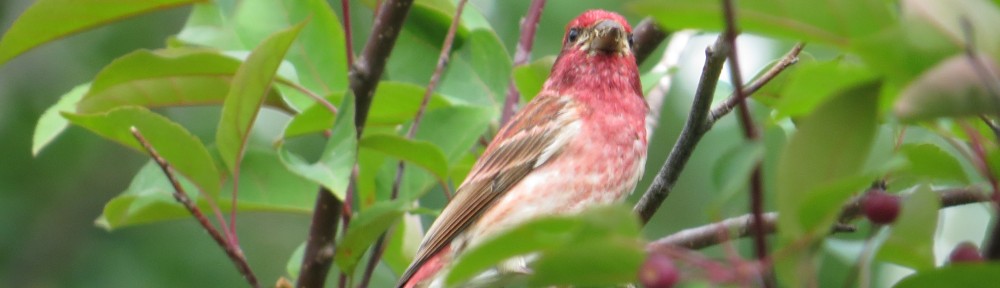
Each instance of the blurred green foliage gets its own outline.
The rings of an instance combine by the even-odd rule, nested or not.
[[[448,0],[419,0],[404,26],[376,96],[363,138],[353,141],[353,95],[343,92],[347,85],[339,0],[223,0],[171,9],[155,9],[152,1],[74,10],[63,2],[15,0],[0,4],[4,44],[0,56],[0,200],[4,226],[0,230],[0,287],[231,287],[245,285],[224,254],[170,197],[159,171],[144,155],[86,133],[81,127],[131,148],[140,148],[123,130],[135,124],[185,177],[190,191],[202,190],[228,210],[232,175],[241,166],[239,232],[249,262],[266,287],[297,266],[288,260],[306,237],[313,191],[321,184],[342,198],[351,164],[359,161],[356,218],[337,250],[337,265],[356,273],[369,244],[404,214],[371,287],[387,287],[408,259],[406,245],[415,245],[414,225],[425,225],[444,202],[440,185],[463,179],[479,152],[479,135],[492,133],[510,76],[523,91],[538,91],[563,37],[565,23],[586,9],[603,8],[625,14],[633,24],[648,14],[667,28],[717,31],[722,25],[719,0],[549,1],[542,16],[530,66],[510,68],[521,17],[531,1],[472,1],[457,34],[455,51],[420,130],[412,140],[399,136],[413,116],[455,8]],[[484,268],[516,251],[544,251],[531,283],[615,283],[629,280],[642,252],[637,235],[650,239],[746,212],[746,177],[756,161],[762,161],[769,210],[781,211],[781,239],[772,245],[791,255],[777,262],[786,284],[811,275],[788,273],[815,264],[819,282],[841,284],[857,260],[867,224],[856,234],[824,237],[842,202],[875,178],[891,173],[893,193],[920,189],[906,202],[901,225],[876,238],[886,243],[878,259],[926,270],[935,267],[935,214],[919,211],[938,208],[926,184],[959,186],[984,182],[960,149],[947,143],[971,138],[953,119],[913,124],[899,122],[999,112],[994,87],[972,78],[993,76],[1000,52],[1000,38],[988,32],[1000,22],[997,2],[912,0],[893,6],[882,0],[827,0],[831,9],[815,9],[810,1],[780,0],[741,3],[743,74],[754,75],[798,39],[811,41],[803,61],[758,94],[751,113],[764,126],[764,143],[747,143],[733,117],[722,118],[701,140],[669,199],[641,233],[626,209],[599,211],[579,217],[541,219],[500,237],[526,240],[513,252],[499,242],[481,246],[466,261]],[[686,118],[707,45],[716,37],[706,34],[694,36],[683,53],[651,143],[645,175],[628,203],[634,203],[659,169]],[[580,278],[570,269],[595,257],[567,248],[571,244],[594,250],[609,248],[602,255],[626,263]],[[351,1],[355,52],[363,48],[371,22],[373,1]],[[397,160],[411,163],[402,181],[403,201],[387,202]],[[10,58],[38,44],[152,9],[161,11],[120,21],[43,45],[23,55]],[[651,72],[660,51],[640,66],[647,90],[663,72]],[[920,277],[944,279],[969,272],[956,269]],[[996,142],[989,142],[989,165],[999,165]],[[341,105],[335,117],[319,98]],[[731,91],[723,83],[714,99],[721,100]],[[965,48],[982,55],[963,63]],[[978,122],[971,129],[989,136],[988,128]],[[708,256],[726,255],[721,247],[707,249]],[[150,106],[164,118],[144,108],[114,108],[125,105]],[[420,208],[407,208],[407,200],[420,198]],[[737,251],[749,251],[745,241],[734,241]],[[318,136],[333,123],[330,139]],[[160,0],[170,7],[190,1]],[[898,142],[903,126],[911,132]],[[17,18],[33,25],[13,25]],[[50,21],[66,14],[65,22]]]

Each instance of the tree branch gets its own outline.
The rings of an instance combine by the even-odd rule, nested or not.
[[[406,17],[414,0],[386,0],[378,6],[371,33],[359,58],[352,62],[349,75],[350,87],[356,98],[356,113],[355,117],[356,137],[361,137],[373,98],[375,90]],[[310,231],[297,284],[297,287],[323,287],[328,272],[332,264],[335,235],[343,208],[344,203],[324,189],[320,189],[314,209]],[[354,176],[348,188],[352,191],[354,184]]]
[[[517,45],[513,63],[514,67],[527,64],[530,59],[531,52],[539,20],[546,1],[547,0],[533,0],[525,17],[522,18],[520,27],[521,35]],[[501,116],[500,124],[501,126],[509,120],[513,115],[520,98],[520,94],[512,77],[509,82],[506,96]]]
[[[133,126],[129,130],[135,138],[144,148],[153,159],[160,167],[175,190],[173,197],[186,208],[224,251],[251,287],[260,287],[257,279],[238,244],[226,240],[224,236],[212,225],[195,203],[191,199],[181,185],[175,175],[172,167],[155,149],[141,133],[137,128]],[[235,205],[232,209],[236,209]]]
[[[731,240],[750,236],[753,231],[751,223],[751,214],[741,215],[703,226],[682,230],[647,244],[648,248],[660,246],[677,246],[692,249],[702,249]],[[982,191],[973,187],[935,191],[939,194],[942,208],[985,202],[991,200]],[[840,221],[831,228],[831,233],[850,232],[854,231],[853,227],[845,224],[862,216],[862,197],[858,196],[850,200],[842,209]],[[764,213],[764,227],[766,233],[775,233],[778,216],[776,212]],[[719,231],[733,231],[733,235],[719,234]]]
[[[688,119],[681,133],[667,159],[650,186],[636,205],[634,210],[644,224],[648,222],[665,199],[666,199],[698,142],[706,130],[705,126],[708,112],[725,59],[725,52],[729,48],[721,36],[716,41],[714,45],[706,49],[706,60]]]
[[[349,75],[350,87],[357,99],[357,113],[355,119],[355,123],[358,135],[362,135],[367,117],[377,85],[408,13],[413,4],[413,0],[386,0],[378,7],[377,16],[374,20],[372,31],[361,54],[352,65]]]
[[[448,30],[440,52],[436,67],[426,88],[421,102],[413,121],[408,130],[406,136],[407,139],[412,139],[416,134],[429,102],[439,82],[444,70],[448,63],[457,29],[461,21],[461,15],[468,0],[460,0],[457,4],[456,11]],[[386,239],[391,235],[391,227],[379,237],[372,249],[372,253],[365,269],[361,283],[358,287],[363,288],[367,288],[373,273],[378,263],[384,252]],[[399,161],[397,165],[397,172],[393,184],[390,199],[394,200],[398,198],[400,186],[402,181],[406,166],[404,161]],[[445,192],[447,197],[447,184],[442,182]]]

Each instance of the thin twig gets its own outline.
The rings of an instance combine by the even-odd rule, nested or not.
[[[460,0],[457,4],[456,11],[448,30],[440,52],[436,67],[426,88],[421,102],[413,121],[406,134],[406,139],[411,139],[415,137],[430,100],[448,63],[457,29],[461,21],[461,15],[468,0]],[[373,247],[371,255],[365,269],[361,284],[357,287],[363,288],[367,288],[369,284],[372,274],[384,252],[385,242],[391,233],[391,228],[380,236]],[[397,170],[391,192],[390,199],[393,200],[397,199],[400,191],[400,187],[406,167],[404,160],[397,163]],[[448,196],[446,183],[441,183],[447,197]]]
[[[356,98],[356,113],[355,117],[356,137],[361,137],[377,85],[393,47],[414,0],[387,0],[381,2],[377,9],[371,33],[359,58],[351,62],[349,77],[351,90]],[[335,235],[344,203],[328,191],[321,189],[318,194],[313,214],[312,222],[300,273],[297,283],[297,287],[324,287],[325,279],[331,266]],[[349,184],[349,191],[355,186],[354,176]]]
[[[296,90],[324,106],[324,107],[334,115],[337,115],[338,113],[336,106],[329,102],[327,99],[316,94],[307,88],[292,81],[281,79],[281,77],[278,77],[274,80],[277,82],[287,86]]]
[[[750,236],[752,232],[751,219],[752,215],[747,214],[698,227],[682,230],[657,240],[648,244],[647,249],[651,246],[666,245],[678,246],[690,249],[702,249],[719,244],[726,240],[716,234],[720,226],[729,231],[735,232],[726,239],[736,239]],[[985,196],[982,191],[974,187],[950,189],[936,191],[940,198],[942,208],[964,205],[989,201],[989,197]],[[842,222],[836,223],[831,229],[831,233],[852,232],[854,227],[845,224],[862,216],[861,202],[862,197],[854,197],[842,209],[841,216]],[[776,233],[777,218],[779,216],[776,212],[764,213],[764,226],[767,233]]]
[[[521,33],[514,57],[514,67],[527,64],[530,59],[531,52],[539,20],[546,1],[544,0],[533,0],[526,16],[522,18],[520,27]],[[509,120],[513,115],[520,99],[520,94],[516,87],[512,77],[509,82],[506,96],[501,116],[500,124],[501,126]]]
[[[736,21],[736,14],[733,0],[723,0],[723,11],[726,27],[724,34],[730,48],[727,52],[729,56],[730,74],[738,104],[738,112],[743,133],[748,140],[755,142],[760,142],[760,134],[752,119],[746,100],[746,96],[743,89],[743,80],[740,69],[736,39],[739,33]],[[750,188],[751,211],[754,227],[753,231],[754,247],[756,258],[760,261],[764,261],[768,258],[766,235],[764,231],[764,198],[762,172],[762,162],[757,160],[751,173]],[[763,275],[763,287],[775,287],[773,274]]]
[[[720,36],[713,45],[705,50],[706,59],[698,86],[687,121],[681,133],[669,155],[650,186],[636,205],[634,210],[644,224],[648,222],[662,203],[668,196],[686,162],[690,157],[697,143],[704,134],[707,115],[725,59],[727,44]]]
[[[134,125],[130,130],[135,139],[140,143],[162,170],[174,189],[173,197],[186,208],[224,251],[239,271],[250,285],[252,287],[259,287],[258,280],[249,265],[240,247],[225,239],[224,237],[209,221],[186,192],[175,175],[172,167],[156,150],[152,145],[141,133]]]
[[[346,59],[347,69],[350,69],[352,64],[354,61],[353,46],[353,42],[350,13],[350,0],[341,0],[341,5],[343,21],[343,27],[345,34],[345,45]]]
[[[776,63],[772,67],[759,77],[750,83],[743,86],[743,97],[748,97],[753,94],[790,66],[798,62],[798,56],[805,46],[805,42],[798,42]],[[734,109],[742,99],[734,93],[722,103],[711,110],[709,117],[707,127],[712,127],[714,123]]]

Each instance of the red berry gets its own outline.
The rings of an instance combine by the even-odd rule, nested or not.
[[[647,258],[640,270],[639,275],[639,280],[645,288],[669,288],[674,286],[678,281],[680,277],[680,273],[670,258],[660,254],[652,253]]]
[[[862,203],[863,209],[866,216],[871,222],[878,224],[888,224],[893,222],[898,216],[900,209],[900,200],[898,196],[888,194],[879,190],[876,190],[868,193]]]
[[[976,245],[970,242],[962,242],[957,245],[951,253],[949,259],[949,263],[973,263],[982,262],[985,260],[976,246]]]

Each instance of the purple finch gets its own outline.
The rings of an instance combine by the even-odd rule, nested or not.
[[[642,96],[639,74],[632,48],[631,27],[622,16],[607,11],[590,10],[569,22],[563,41],[563,47],[541,92],[511,119],[497,134],[457,191],[455,196],[428,230],[412,263],[400,279],[399,287],[443,286],[442,272],[462,251],[521,223],[541,216],[573,214],[594,206],[610,204],[622,199],[632,191],[643,170],[646,156],[647,141],[645,122],[648,107]],[[524,256],[500,263],[497,273],[527,270]]]

